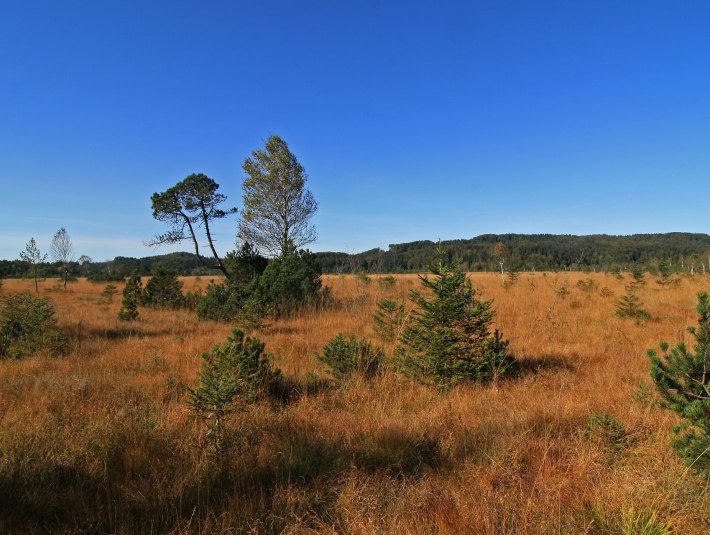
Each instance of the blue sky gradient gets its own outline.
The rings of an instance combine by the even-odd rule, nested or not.
[[[309,187],[321,206],[314,220],[320,236],[311,249],[355,252],[413,240],[467,238],[484,233],[635,233],[676,231],[709,232],[710,185],[710,6],[707,2],[527,1],[416,2],[363,0],[153,1],[60,1],[6,0],[0,3],[0,258],[15,259],[31,236],[44,251],[57,228],[66,227],[78,252],[100,260],[118,256],[145,256],[156,252],[141,243],[165,228],[151,217],[150,196],[196,171],[214,178],[235,207],[241,204],[242,161],[271,134],[282,135],[309,174]],[[235,219],[217,228],[220,252],[234,248]]]

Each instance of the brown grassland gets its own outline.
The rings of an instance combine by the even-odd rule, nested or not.
[[[489,385],[467,384],[441,394],[390,371],[370,380],[358,376],[336,386],[315,354],[339,332],[372,337],[372,317],[378,298],[405,298],[418,284],[416,276],[399,275],[393,287],[351,276],[324,276],[337,304],[327,310],[308,310],[291,319],[274,321],[252,335],[261,339],[293,389],[287,401],[264,401],[230,418],[223,455],[210,455],[204,422],[194,419],[186,406],[184,385],[193,385],[201,365],[200,354],[228,337],[230,325],[198,321],[193,312],[141,309],[138,322],[119,322],[120,293],[109,303],[100,295],[104,285],[78,280],[65,293],[48,279],[39,290],[54,301],[60,326],[71,336],[69,354],[59,358],[38,355],[20,360],[0,360],[0,533],[482,533],[710,533],[708,480],[686,469],[669,444],[677,416],[658,407],[645,351],[663,341],[692,340],[685,327],[696,324],[696,292],[710,288],[710,277],[686,277],[674,288],[661,287],[649,277],[639,294],[652,318],[641,325],[615,316],[615,304],[630,281],[603,274],[522,274],[511,288],[503,288],[499,274],[472,274],[473,284],[497,310],[495,324],[510,341],[510,349],[523,365],[520,374]],[[32,280],[6,280],[0,292],[35,290]],[[185,290],[207,286],[208,278],[186,278]],[[587,292],[575,285],[579,279],[593,279],[597,288]],[[615,295],[599,294],[607,286]]]

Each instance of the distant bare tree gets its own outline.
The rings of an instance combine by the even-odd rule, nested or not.
[[[504,243],[499,242],[494,245],[492,252],[492,257],[499,263],[500,267],[501,276],[504,281],[504,265],[506,261],[508,254],[507,248]]]
[[[50,253],[55,262],[59,262],[61,265],[61,270],[62,274],[64,291],[66,291],[67,284],[69,263],[73,260],[74,250],[71,240],[65,228],[61,227],[55,234],[50,245]]]

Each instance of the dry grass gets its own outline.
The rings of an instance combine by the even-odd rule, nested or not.
[[[315,355],[338,332],[372,336],[371,314],[382,297],[406,298],[408,290],[419,285],[415,276],[399,276],[393,287],[355,277],[326,277],[338,306],[331,310],[306,312],[292,319],[274,322],[256,334],[275,355],[275,362],[300,393],[287,403],[263,403],[232,419],[225,454],[216,459],[209,456],[203,425],[189,416],[181,385],[193,383],[200,365],[199,354],[227,337],[231,326],[197,321],[191,312],[142,310],[139,322],[123,324],[116,319],[121,295],[108,304],[99,297],[104,286],[81,281],[71,284],[66,294],[47,281],[40,291],[53,299],[61,327],[71,334],[71,352],[63,358],[34,357],[19,361],[0,361],[0,531],[78,533],[634,533],[628,526],[646,521],[684,533],[707,533],[708,481],[687,472],[668,445],[675,416],[654,406],[645,350],[663,340],[673,342],[686,337],[685,328],[695,323],[695,293],[710,286],[710,278],[684,278],[677,288],[663,288],[651,281],[639,293],[652,318],[641,326],[615,316],[614,305],[628,281],[601,274],[537,274],[524,274],[507,290],[495,274],[472,274],[474,286],[495,302],[497,323],[525,368],[521,376],[492,385],[467,385],[442,396],[390,372],[369,382],[360,377],[336,387],[314,377],[328,377]],[[608,429],[588,424],[599,414],[608,414],[621,425],[621,440]],[[8,280],[1,291],[33,290],[33,282]],[[578,279],[592,279],[598,287],[589,293],[576,286]],[[186,289],[207,285],[208,280],[186,279]],[[610,298],[599,295],[602,286],[615,292]],[[562,298],[558,290],[565,285],[570,293]]]

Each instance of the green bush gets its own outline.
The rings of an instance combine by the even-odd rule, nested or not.
[[[268,354],[264,353],[265,344],[254,338],[245,338],[242,331],[235,329],[224,344],[214,346],[211,351],[202,355],[203,360],[197,386],[193,389],[188,388],[188,405],[197,417],[204,420],[208,424],[210,438],[217,449],[221,446],[225,418],[232,413],[243,410],[250,404],[262,397],[275,387],[280,378],[280,370],[272,368]]]
[[[182,293],[183,283],[177,279],[177,273],[173,270],[162,266],[158,266],[152,275],[141,294],[141,304],[148,307],[159,308],[177,309],[185,306],[185,299]]]
[[[386,289],[391,289],[395,287],[397,283],[397,278],[391,275],[387,275],[378,279],[378,282],[381,288]]]
[[[321,270],[314,254],[304,250],[298,250],[281,257],[270,260],[262,275],[255,282],[254,291],[251,296],[252,302],[266,314],[276,316],[285,316],[295,312],[305,305],[321,303],[327,295],[322,288]]]
[[[253,248],[249,242],[245,242],[238,251],[231,251],[225,256],[224,263],[227,270],[230,274],[230,280],[243,288],[248,286],[263,273],[268,265],[268,259],[262,256]]]
[[[210,320],[228,322],[238,322],[250,327],[258,325],[265,310],[256,296],[258,292],[258,281],[268,264],[268,260],[257,253],[249,243],[245,243],[239,251],[234,251],[227,254],[224,263],[230,275],[230,280],[220,284],[210,284],[205,295],[199,297],[195,308],[199,319]]]
[[[243,307],[246,299],[246,295],[244,291],[239,289],[236,285],[227,283],[208,285],[206,293],[198,300],[196,307],[196,312],[199,319],[229,322],[234,322]]]
[[[43,297],[36,296],[28,292],[22,292],[0,297],[0,357],[19,358],[42,351],[52,354],[61,354],[66,350],[68,339],[66,335],[58,329],[54,309],[50,300]]]
[[[628,445],[629,439],[628,432],[622,423],[609,413],[603,411],[601,412],[594,412],[590,413],[587,419],[584,437],[595,439],[610,446],[616,450],[622,449]]]
[[[683,423],[674,429],[676,436],[673,442],[674,447],[686,463],[700,471],[710,472],[710,299],[707,292],[700,292],[698,296],[697,311],[699,315],[698,328],[692,327],[688,329],[696,341],[693,354],[683,342],[679,342],[669,351],[668,343],[660,343],[663,359],[653,350],[647,351],[651,364],[651,376],[663,400],[662,406],[678,413],[683,419]]]
[[[142,285],[140,277],[136,274],[133,274],[127,281],[123,291],[123,297],[121,309],[119,310],[118,317],[120,321],[132,321],[137,319],[139,314],[137,307],[139,302],[141,301]]]
[[[87,274],[87,280],[91,282],[99,283],[104,282],[125,282],[125,276],[123,273],[116,271],[110,273],[106,271],[92,271]]]
[[[321,353],[317,355],[320,360],[329,366],[332,374],[338,381],[355,372],[359,372],[369,377],[374,376],[383,366],[385,357],[383,348],[374,346],[365,339],[357,340],[354,335],[347,336],[340,334],[325,345]]]
[[[446,388],[465,380],[484,381],[492,380],[508,371],[515,361],[507,352],[507,342],[503,340],[498,331],[491,335],[489,329],[495,313],[491,308],[492,301],[484,301],[477,299],[470,280],[466,274],[445,261],[443,251],[438,251],[438,262],[428,268],[433,277],[420,276],[421,284],[428,292],[423,294],[415,290],[410,291],[410,300],[416,305],[400,339],[402,346],[398,353],[404,372],[416,380]]]

